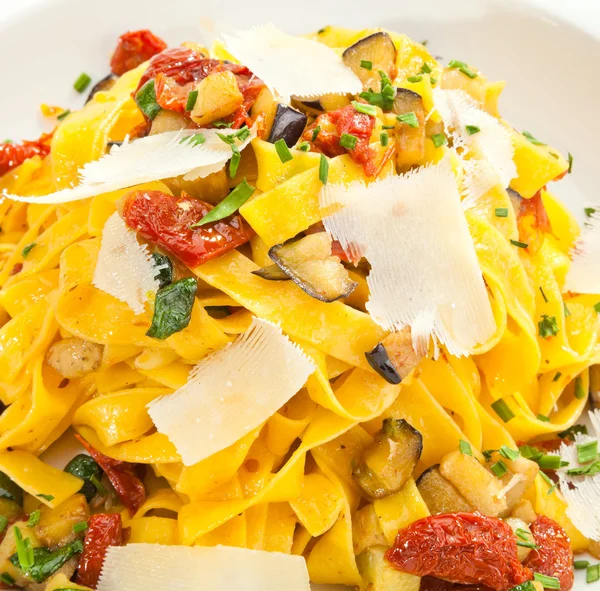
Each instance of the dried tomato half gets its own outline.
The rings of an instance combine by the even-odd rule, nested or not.
[[[165,42],[150,31],[146,30],[129,31],[120,36],[118,42],[110,62],[112,74],[119,76],[137,67],[157,54],[165,50],[168,46]]]
[[[85,440],[81,436],[77,434],[77,438],[105,473],[110,481],[123,505],[127,508],[132,516],[144,502],[146,498],[145,488],[142,482],[135,473],[135,465],[124,461],[116,460],[105,455],[94,448]]]
[[[97,514],[90,516],[84,542],[84,548],[78,564],[76,583],[95,589],[100,575],[106,553],[109,546],[121,546],[123,542],[123,533],[121,515],[117,514]]]
[[[545,516],[541,515],[529,526],[538,548],[533,550],[527,557],[524,564],[533,571],[547,576],[559,578],[561,586],[561,591],[569,591],[573,587],[574,577],[573,554],[569,537],[563,528],[555,521]]]
[[[18,144],[10,143],[0,143],[0,177],[18,166],[28,159],[38,155],[44,159],[50,152],[50,145],[53,134],[42,134],[38,140],[32,141],[24,141]]]
[[[212,205],[193,198],[184,193],[178,198],[159,191],[133,191],[126,196],[123,211],[123,217],[127,225],[138,232],[144,238],[180,258],[184,263],[193,268],[209,260],[220,256],[249,241],[254,232],[238,213],[224,219],[195,228],[189,226],[199,221],[212,209]]]
[[[394,545],[386,554],[387,559],[398,570],[420,576],[428,575],[456,583],[471,585],[483,585],[499,591],[505,591],[534,578],[531,570],[525,567],[519,562],[516,543],[517,539],[510,526],[500,519],[488,517],[475,513],[455,513],[435,515],[422,519],[399,531]]]
[[[513,190],[509,190],[509,194],[511,198],[517,217],[517,222],[519,234],[519,240],[528,244],[528,251],[533,254],[539,250],[544,242],[544,233],[551,233],[552,229],[550,221],[542,199],[542,190],[538,191],[532,198],[526,199]]]

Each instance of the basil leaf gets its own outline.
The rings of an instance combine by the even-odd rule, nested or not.
[[[161,289],[157,292],[152,323],[146,335],[158,339],[164,339],[188,326],[198,284],[194,278],[187,278],[175,282],[168,286]]]
[[[97,492],[97,488],[92,481],[92,479],[98,480],[102,475],[102,470],[92,457],[86,454],[78,454],[65,466],[64,471],[73,475],[84,481],[83,485],[79,492],[85,495],[87,501],[90,502]]]
[[[153,79],[146,82],[135,95],[135,101],[139,108],[149,120],[153,120],[162,109],[160,105],[157,103],[155,85],[155,84]]]
[[[245,178],[228,196],[210,211],[198,222],[189,226],[192,228],[198,227],[208,223],[220,220],[232,214],[236,211],[251,197],[256,189],[247,183]]]
[[[157,273],[155,276],[159,283],[159,288],[166,287],[172,283],[173,275],[173,266],[169,257],[161,253],[155,252],[152,257]]]

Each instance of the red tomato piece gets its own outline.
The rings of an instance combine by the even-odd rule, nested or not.
[[[239,214],[234,214],[228,218],[195,228],[189,226],[199,221],[212,209],[212,205],[193,198],[184,193],[178,198],[159,191],[133,191],[127,195],[123,209],[123,217],[127,225],[138,232],[144,238],[178,257],[192,269],[209,260],[220,256],[249,241],[254,233]]]
[[[533,571],[547,576],[559,578],[561,586],[561,591],[569,591],[573,588],[574,578],[573,554],[569,537],[565,531],[558,523],[542,514],[530,526],[531,531],[538,549],[532,550],[523,564]]]
[[[106,456],[94,448],[79,435],[76,435],[77,439],[81,442],[88,452],[104,471],[124,506],[128,508],[132,517],[146,499],[146,495],[145,488],[142,482],[134,473],[135,465],[130,463],[114,459]]]
[[[44,159],[50,152],[50,145],[53,134],[42,134],[38,140],[32,141],[24,141],[18,144],[10,143],[0,143],[0,177],[18,166],[28,159],[38,155]]]
[[[167,48],[167,44],[149,30],[145,30],[129,31],[120,36],[115,50],[111,59],[111,70],[115,75],[120,76],[129,71],[137,67],[157,54],[163,51]]]
[[[117,514],[95,514],[90,516],[84,542],[84,548],[78,564],[76,584],[96,588],[108,546],[123,546],[123,533],[121,515]]]
[[[420,576],[428,575],[456,583],[471,585],[483,585],[499,591],[506,591],[533,578],[533,573],[519,562],[516,543],[517,539],[511,528],[504,521],[474,513],[455,513],[437,515],[424,518],[399,531],[394,545],[386,554],[387,559],[398,570]]]
[[[522,197],[514,191],[510,192],[511,197],[517,216],[517,222],[519,233],[519,240],[528,244],[528,252],[533,253],[537,252],[542,245],[545,237],[545,233],[552,233],[552,227],[542,199],[542,192],[545,188],[536,193],[532,198],[526,199]]]

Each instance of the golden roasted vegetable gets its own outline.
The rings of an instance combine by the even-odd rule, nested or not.
[[[356,75],[362,82],[365,90],[373,89],[378,92],[382,81],[378,72],[383,71],[392,81],[396,74],[396,61],[397,53],[396,48],[389,34],[385,32],[380,31],[363,38],[346,49],[342,56],[344,62]]]
[[[149,135],[153,135],[167,132],[178,131],[193,126],[190,122],[188,117],[181,113],[163,109],[156,116],[152,121],[152,123]]]
[[[369,503],[355,513],[352,523],[353,529],[353,541],[355,554],[360,554],[365,550],[373,546],[387,545],[387,540],[382,529],[373,504]]]
[[[444,456],[440,464],[440,474],[451,482],[475,509],[486,515],[496,517],[506,514],[507,508],[506,498],[500,494],[504,486],[501,480],[497,478],[473,456],[464,454],[458,449]]]
[[[47,358],[48,364],[56,370],[62,376],[69,379],[81,377],[96,370],[100,365],[102,358],[103,349],[102,345],[80,339],[76,337],[71,337],[57,342],[48,349]]]
[[[14,520],[22,515],[23,515],[23,507],[11,499],[5,498],[0,497],[0,516],[4,516],[10,521]]]
[[[590,401],[592,408],[596,409],[600,408],[600,365],[594,365],[590,367],[589,374],[589,378],[590,386],[589,384],[590,394]]]
[[[360,589],[362,591],[419,591],[421,581],[421,577],[399,571],[394,568],[385,558],[386,546],[376,546],[368,549],[362,553],[357,558],[357,564],[361,575],[363,579]]]
[[[518,557],[521,562],[525,560],[531,551],[535,546],[535,539],[529,528],[528,524],[524,521],[513,517],[509,517],[504,521],[511,527],[517,538]]]
[[[414,351],[412,343],[411,332],[410,327],[405,327],[402,331],[390,334],[370,352],[365,354],[368,362],[375,371],[390,383],[397,384],[407,377],[412,370],[418,365],[422,357]]]
[[[440,474],[439,465],[436,465],[423,472],[417,481],[417,487],[421,496],[432,514],[442,514],[456,512],[469,512],[474,510],[471,505],[452,483],[446,479]]]
[[[600,559],[600,542],[591,540],[587,551],[593,556],[598,559]]]
[[[530,501],[525,499],[521,499],[512,509],[511,517],[513,517],[521,520],[528,524],[534,522],[537,516],[533,507]]]
[[[22,570],[11,563],[10,558],[16,553],[17,549],[15,534],[15,529],[18,528],[23,539],[29,538],[31,546],[34,548],[40,545],[32,528],[28,528],[26,521],[20,521],[15,523],[7,529],[1,544],[0,545],[0,573],[6,573],[15,580],[15,584],[20,587],[24,587],[30,582],[24,575]]]
[[[203,178],[199,178],[192,181],[188,180],[184,180],[184,175],[163,180],[164,184],[172,191],[174,195],[179,195],[184,192],[193,197],[211,204],[216,204],[225,198],[229,193],[229,186],[226,170],[222,169]]]
[[[89,510],[84,494],[76,494],[69,498],[54,509],[44,506],[40,510],[40,520],[34,528],[35,534],[41,544],[50,548],[66,544],[83,535],[83,532],[77,533],[73,532],[73,526],[79,523],[86,522],[89,516]]]
[[[503,462],[500,464],[508,470],[499,478],[506,489],[505,496],[507,507],[507,513],[513,509],[521,499],[528,488],[533,485],[535,479],[539,471],[538,464],[521,456],[517,456],[514,460],[507,457],[500,452],[494,452],[490,457],[489,465],[492,466],[498,463]]]
[[[404,419],[397,419],[389,418],[384,420],[382,429],[377,433],[372,444],[365,448],[357,462],[353,471],[353,478],[369,499],[381,499],[397,492],[402,488],[409,478],[422,453],[423,443],[421,433],[415,429]]]
[[[237,81],[234,74],[228,70],[211,74],[202,80],[196,87],[198,94],[194,107],[191,113],[192,120],[199,125],[205,125],[230,115],[243,103],[243,96],[238,87]]]
[[[396,130],[395,134],[397,151],[396,162],[399,167],[411,166],[422,161],[425,154],[425,143],[426,131],[425,118],[426,114],[422,97],[417,93],[405,88],[397,88],[392,112],[397,116],[401,116],[402,120],[395,120]]]

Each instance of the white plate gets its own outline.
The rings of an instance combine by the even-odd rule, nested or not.
[[[491,79],[507,79],[508,85],[501,102],[501,112],[513,125],[575,156],[574,174],[561,182],[558,191],[576,214],[581,215],[584,204],[597,201],[597,151],[600,144],[600,126],[597,108],[600,85],[596,72],[600,57],[600,43],[576,28],[513,0],[418,0],[411,2],[380,0],[376,2],[327,0],[305,0],[298,4],[279,0],[179,0],[167,2],[163,0],[36,0],[38,4],[0,24],[0,43],[2,91],[0,95],[0,128],[2,136],[15,139],[36,137],[43,122],[38,106],[43,102],[77,109],[84,99],[72,89],[73,82],[83,70],[97,80],[108,73],[108,61],[117,37],[127,29],[150,28],[171,43],[202,39],[198,24],[201,17],[217,19],[241,27],[272,21],[289,32],[302,33],[331,23],[351,27],[384,26],[429,42],[429,49],[447,59],[467,60],[480,68]],[[577,586],[582,591],[586,585],[581,578]]]

